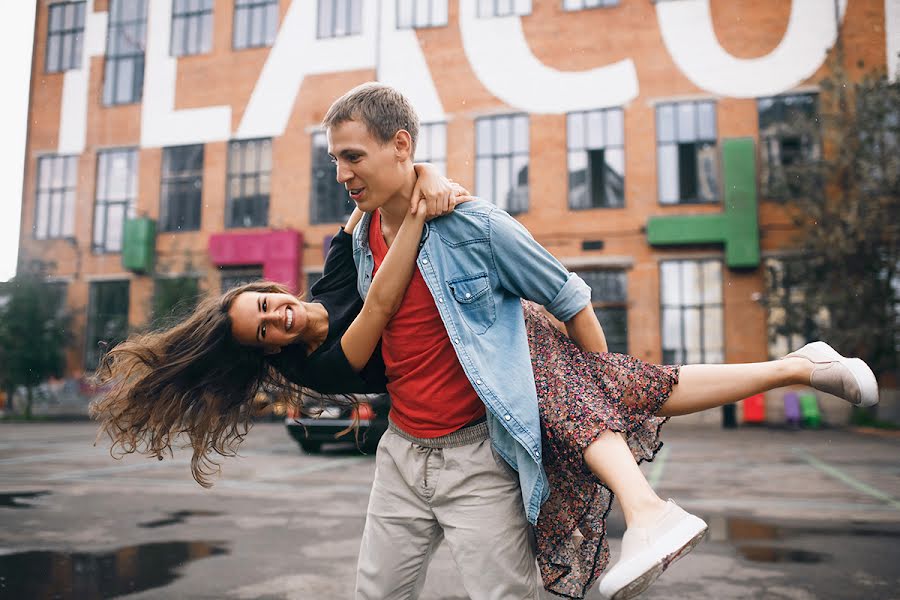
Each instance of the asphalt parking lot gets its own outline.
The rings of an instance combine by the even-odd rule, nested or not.
[[[262,423],[253,428],[239,458],[226,460],[214,488],[205,491],[190,478],[188,453],[178,451],[170,461],[131,456],[113,461],[102,443],[93,447],[94,427],[90,423],[0,424],[0,598],[138,598],[335,599],[352,597],[356,558],[375,461],[347,447],[326,446],[322,455],[304,455],[279,423]],[[672,567],[643,598],[789,598],[900,598],[900,437],[839,430],[796,431],[748,428],[726,431],[709,426],[679,426],[675,421],[664,429],[665,450],[644,471],[663,497],[671,497],[710,522],[710,535],[692,554]],[[450,554],[441,547],[431,565],[422,599],[466,599]],[[611,514],[612,546],[614,557],[624,527],[619,511]]]

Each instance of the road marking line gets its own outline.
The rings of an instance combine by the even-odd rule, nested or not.
[[[145,470],[173,466],[180,466],[190,463],[188,459],[177,459],[166,459],[162,461],[156,461],[125,465],[121,465],[76,471],[67,471],[51,475],[44,478],[45,481],[92,479],[105,475],[113,475],[118,473]],[[349,463],[355,463],[363,461],[365,457],[343,459],[328,459],[303,467],[289,469],[289,475],[300,475],[328,469]]]
[[[665,445],[657,455],[651,464],[652,465],[648,480],[651,487],[655,489],[662,477],[667,459],[670,452],[670,445]]]
[[[92,448],[88,450],[70,452],[60,452],[44,454],[33,454],[14,458],[0,459],[0,465],[10,465],[49,461],[62,458],[63,459],[94,455],[98,456],[108,453],[99,448]]]
[[[125,465],[122,465],[77,471],[67,471],[48,476],[45,479],[49,481],[59,480],[80,479],[90,479],[98,476],[123,472],[136,471],[177,465],[179,466],[190,462],[185,459],[169,459],[167,460]]]
[[[836,467],[822,461],[814,456],[806,450],[801,448],[792,448],[792,451],[805,461],[815,468],[832,477],[841,481],[850,487],[862,493],[882,501],[894,508],[900,511],[900,502],[888,494],[856,479]]]

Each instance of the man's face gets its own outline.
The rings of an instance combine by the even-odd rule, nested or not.
[[[403,162],[409,158],[401,143],[399,149],[394,139],[383,145],[370,134],[366,126],[362,122],[351,120],[327,129],[328,152],[336,166],[337,171],[336,175],[337,181],[345,186],[356,205],[364,212],[371,212],[382,206],[403,187],[404,179]]]

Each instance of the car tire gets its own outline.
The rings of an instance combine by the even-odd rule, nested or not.
[[[305,452],[309,454],[317,454],[321,452],[322,442],[318,441],[308,440],[300,440],[298,443]]]

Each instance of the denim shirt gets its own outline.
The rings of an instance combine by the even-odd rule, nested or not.
[[[542,465],[540,417],[521,300],[526,299],[544,305],[558,320],[567,321],[590,303],[590,289],[578,275],[570,273],[514,219],[504,211],[480,199],[458,206],[453,213],[426,224],[417,265],[432,295],[466,376],[486,407],[488,425],[494,450],[518,473],[527,519],[536,525],[541,504],[549,495],[549,484]],[[373,277],[374,260],[367,241],[371,216],[366,214],[354,232],[353,254],[357,269],[359,293],[365,298]]]

